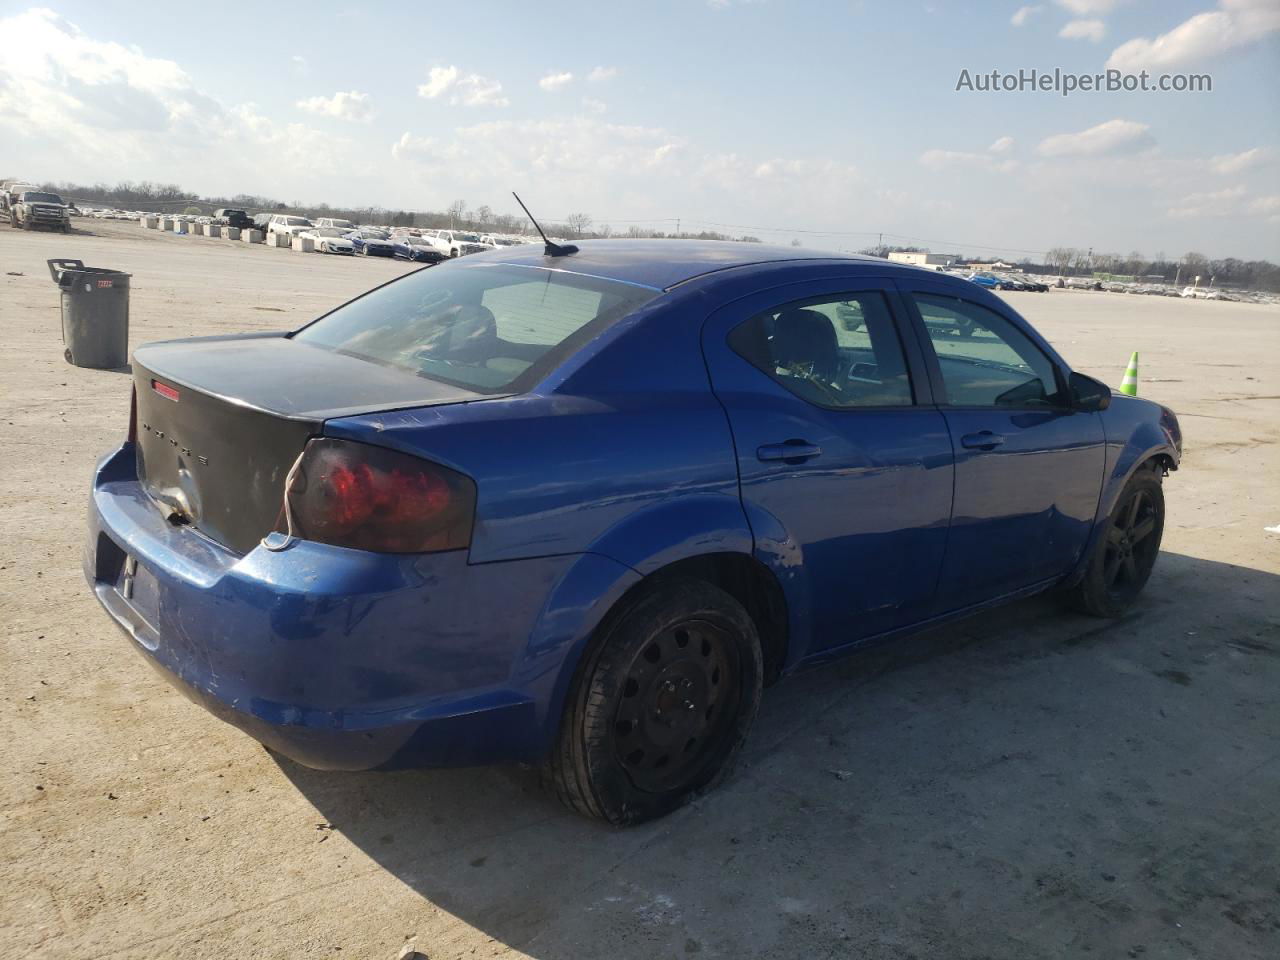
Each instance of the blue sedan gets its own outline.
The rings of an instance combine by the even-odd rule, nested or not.
[[[373,230],[362,230],[349,233],[345,236],[353,243],[354,250],[357,255],[391,257],[395,256],[395,245],[385,232]]]
[[[400,235],[392,238],[393,244],[393,255],[398,258],[430,264],[439,263],[450,258],[428,241],[412,235]]]
[[[1076,372],[1006,303],[970,282],[884,261],[724,242],[584,241],[580,249],[508,247],[403,276],[290,333],[226,336],[143,345],[134,354],[134,413],[126,441],[99,463],[93,482],[84,572],[99,601],[136,649],[192,700],[302,765],[337,770],[527,761],[541,765],[558,795],[575,810],[619,824],[661,816],[725,778],[758,710],[762,687],[801,668],[1017,597],[1059,586],[1083,611],[1114,618],[1134,604],[1157,559],[1165,515],[1161,479],[1178,465],[1183,441],[1173,412]]]

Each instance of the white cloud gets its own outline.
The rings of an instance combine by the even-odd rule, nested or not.
[[[597,66],[590,71],[587,78],[589,83],[597,83],[609,80],[617,76],[618,72],[618,68],[611,66]]]
[[[1043,5],[1028,5],[1018,8],[1012,16],[1010,21],[1013,26],[1019,27],[1024,26],[1034,15],[1044,11]]]
[[[1070,21],[1063,26],[1059,32],[1059,37],[1069,39],[1087,39],[1095,43],[1100,41],[1105,36],[1106,27],[1103,21],[1096,19],[1080,19]]]
[[[1092,15],[1106,15],[1126,0],[1055,0],[1058,6],[1062,7],[1078,17],[1086,17]]]
[[[1004,173],[1010,173],[1018,167],[1017,161],[1008,156],[1015,142],[1013,137],[1005,135],[998,138],[988,146],[985,152],[962,151],[939,149],[930,149],[923,152],[919,158],[920,164],[931,170],[942,170],[952,168],[965,168],[989,170]]]
[[[1218,155],[1211,158],[1210,165],[1213,172],[1226,175],[1240,173],[1264,164],[1271,160],[1273,156],[1273,151],[1263,148],[1256,147],[1237,154],[1230,154]]]
[[[600,100],[585,96],[582,100],[582,104],[585,109],[593,113],[603,113],[607,111],[607,104]]]
[[[293,197],[352,164],[359,151],[352,141],[297,123],[280,123],[261,115],[253,104],[226,105],[198,89],[188,74],[174,61],[149,56],[139,48],[94,39],[50,10],[35,9],[0,20],[0,91],[0,141],[48,178],[178,180],[191,189],[288,191]],[[265,172],[260,161],[265,153],[275,160]]]
[[[290,65],[294,74],[298,76],[306,76],[310,73],[309,66],[309,62],[305,56],[298,54],[290,56]]]
[[[1065,133],[1050,136],[1041,141],[1037,148],[1039,154],[1049,157],[1101,156],[1136,152],[1154,145],[1154,139],[1151,135],[1147,124],[1117,118],[1076,133]]]
[[[420,97],[431,99],[437,98],[449,90],[457,82],[460,72],[456,66],[437,66],[431,68],[427,82],[418,86],[417,91]]]
[[[431,67],[427,82],[418,86],[417,91],[419,96],[426,99],[436,99],[446,94],[450,94],[449,102],[455,105],[506,107],[510,101],[502,95],[502,86],[500,82],[474,73],[465,75],[454,65]]]
[[[1236,49],[1251,45],[1280,30],[1280,3],[1275,0],[1221,0],[1221,9],[1192,16],[1168,32],[1151,39],[1141,37],[1130,40],[1115,49],[1105,65],[1109,68],[1135,72],[1143,69],[1170,69],[1204,61]]]
[[[1213,218],[1240,215],[1245,206],[1246,191],[1242,185],[1213,191],[1201,192],[1188,194],[1175,206],[1168,209],[1167,214],[1172,219],[1192,219]]]
[[[355,91],[346,92],[338,91],[332,97],[316,96],[298,101],[296,105],[299,109],[315,114],[356,122],[368,122],[374,117],[369,95]]]
[[[1273,194],[1256,198],[1250,203],[1248,209],[1250,213],[1266,217],[1269,222],[1280,222],[1280,195]]]
[[[571,72],[564,72],[553,73],[543,76],[539,81],[539,86],[543,91],[552,92],[558,91],[566,87],[573,82],[574,76]]]

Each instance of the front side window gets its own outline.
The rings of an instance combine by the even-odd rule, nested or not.
[[[527,389],[590,337],[659,294],[657,290],[557,271],[494,265],[475,268],[438,267],[408,275],[348,303],[293,335],[298,340],[485,393]]]
[[[946,402],[952,406],[1009,407],[1059,406],[1062,402],[1053,365],[1046,355],[1010,321],[985,307],[954,297],[917,293],[914,297],[938,360],[946,393]]]
[[[839,408],[876,407],[912,405],[913,395],[904,355],[888,302],[881,292],[871,291],[788,304],[760,313],[735,328],[729,335],[729,344],[738,353],[793,394],[819,406]]]

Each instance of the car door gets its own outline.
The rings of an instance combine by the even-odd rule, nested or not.
[[[712,314],[703,329],[704,350],[714,390],[726,409],[734,439],[744,506],[753,531],[757,556],[781,574],[804,649],[798,656],[864,639],[925,618],[932,603],[943,557],[952,496],[952,452],[945,421],[931,403],[929,382],[919,347],[901,325],[902,305],[886,282],[861,279],[824,280],[783,286],[736,301]]]
[[[954,610],[1062,576],[1072,568],[1088,538],[1100,497],[1105,455],[1103,426],[1099,414],[1072,410],[1063,365],[1013,312],[957,294],[956,286],[921,280],[900,285],[926,352],[933,392],[948,426],[955,455],[955,495],[949,539],[939,589],[939,612]]]

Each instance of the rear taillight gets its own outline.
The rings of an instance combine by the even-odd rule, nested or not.
[[[308,443],[296,468],[287,494],[290,517],[283,516],[276,529],[287,533],[291,519],[294,537],[362,550],[397,553],[437,552],[468,547],[475,513],[475,485],[471,479],[446,467],[381,447],[332,438],[316,438]]]
[[[127,438],[127,442],[136,443],[137,439],[137,396],[136,385],[134,385],[131,391],[130,411]]]

